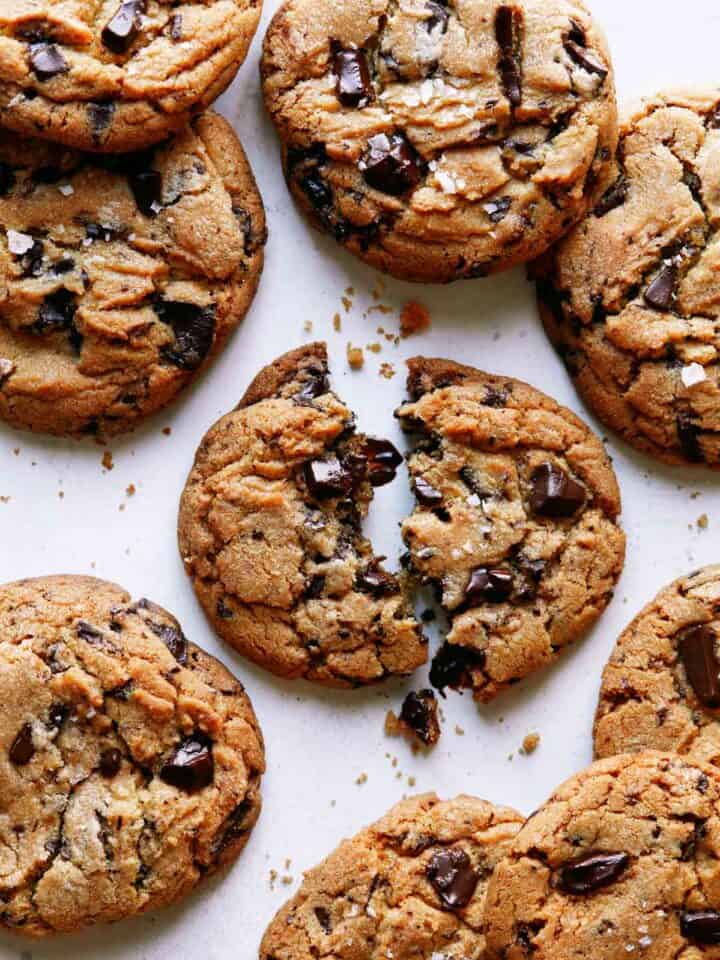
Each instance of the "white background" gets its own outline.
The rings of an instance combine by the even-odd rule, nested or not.
[[[267,207],[270,235],[264,276],[253,308],[213,370],[174,406],[128,438],[110,443],[115,469],[102,469],[103,449],[90,441],[80,444],[15,433],[0,425],[0,495],[11,499],[0,503],[0,581],[60,572],[95,574],[168,607],[179,617],[189,637],[223,659],[246,683],[266,736],[269,769],[264,784],[264,812],[244,854],[227,876],[210,882],[182,905],[152,916],[40,945],[0,933],[0,958],[150,960],[256,959],[262,931],[308,868],[409,791],[408,776],[416,777],[415,791],[435,790],[445,798],[465,791],[530,812],[564,779],[591,761],[591,726],[600,673],[617,635],[639,608],[670,580],[720,556],[715,546],[720,528],[719,477],[703,470],[670,469],[643,458],[612,438],[609,443],[623,491],[629,559],[614,602],[591,635],[550,669],[485,709],[452,694],[444,706],[444,734],[433,754],[414,756],[406,743],[383,736],[384,714],[427,679],[424,671],[408,683],[355,692],[326,692],[304,683],[279,682],[217,642],[201,614],[178,557],[175,528],[178,498],[200,437],[219,416],[233,407],[259,366],[311,337],[328,340],[336,390],[358,412],[360,429],[401,441],[391,414],[403,395],[403,359],[415,353],[459,359],[490,371],[524,378],[588,418],[538,324],[532,293],[522,272],[440,288],[421,288],[388,280],[380,302],[394,307],[394,315],[365,314],[378,275],[305,225],[290,202],[280,171],[274,134],[263,110],[258,78],[261,32],[236,83],[219,104],[239,132],[254,168]],[[607,32],[614,56],[621,104],[664,88],[702,82],[719,84],[720,10],[714,0],[592,0],[593,11]],[[409,299],[421,299],[433,313],[432,331],[370,357],[362,374],[349,372],[345,359],[346,341],[363,344],[377,340],[376,326],[397,330],[399,308]],[[412,507],[403,469],[394,485],[379,491],[367,529],[378,550],[395,559],[401,550],[396,522]],[[543,743],[533,757],[517,756],[524,735],[540,731]],[[390,382],[377,376],[380,361],[393,362],[399,374]],[[339,301],[348,285],[357,291],[348,314]],[[294,879],[270,889],[270,869]],[[334,332],[331,319],[338,310],[343,315],[343,332]],[[278,3],[267,0],[261,33]],[[701,533],[694,522],[706,512],[710,529]],[[124,494],[130,483],[138,489],[131,499]]]

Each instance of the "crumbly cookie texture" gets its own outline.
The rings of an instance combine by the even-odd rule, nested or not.
[[[205,611],[219,635],[253,661],[279,675],[307,679],[334,686],[352,686],[378,681],[390,674],[408,674],[427,660],[427,645],[412,611],[401,579],[385,571],[360,529],[371,500],[373,488],[391,481],[402,458],[390,443],[355,433],[353,414],[329,388],[325,344],[312,344],[282,356],[258,375],[236,410],[221,419],[204,437],[181,499],[178,540],[183,561]]]
[[[720,377],[719,354],[720,284],[717,277],[720,258],[720,89],[713,91],[664,95],[645,103],[623,126],[618,156],[607,189],[589,216],[537,266],[540,308],[548,335],[557,347],[581,395],[599,418],[636,448],[668,463],[720,463]]]
[[[603,757],[652,749],[676,752],[691,759],[720,766],[720,725],[717,720],[720,703],[720,566],[711,566],[676,581],[658,594],[633,621],[620,637],[604,672],[594,732],[596,756]]]
[[[266,233],[263,206],[242,147],[226,120],[211,112],[195,121],[163,146],[141,153],[102,157],[65,150],[41,141],[22,141],[11,133],[0,136],[0,417],[16,427],[63,435],[113,434],[125,431],[170,401],[220,349],[249,308],[261,273]]]
[[[266,104],[280,136],[286,177],[293,195],[312,221],[369,264],[405,280],[443,282],[493,273],[538,256],[569,229],[592,205],[617,142],[617,119],[612,68],[605,40],[579,0],[517,0],[511,4],[480,0],[448,4],[441,0],[345,0],[288,0],[275,16],[265,38],[262,71]]]
[[[720,822],[720,775],[717,770],[668,754],[651,752],[603,760],[569,780],[525,825],[490,879],[485,916],[488,960],[568,960],[576,958],[624,960],[633,955],[648,960],[696,960],[720,957],[720,852],[717,841]]]
[[[4,707],[0,732],[0,832],[3,868],[0,877],[0,925],[21,934],[40,937],[130,916],[177,901],[216,869],[233,861],[243,848],[260,811],[260,782],[264,767],[263,741],[252,707],[240,684],[219,662],[187,640],[175,618],[147,599],[133,603],[126,592],[114,584],[80,576],[56,576],[0,586],[0,695]]]
[[[304,960],[324,956],[373,960],[438,960],[485,960],[483,911],[488,879],[519,830],[523,818],[510,808],[499,808],[466,795],[445,802],[430,793],[398,803],[384,818],[342,845],[318,867],[307,873],[298,894],[280,911],[268,929],[260,947],[260,960]]]
[[[143,149],[182,129],[193,115],[208,107],[232,81],[245,58],[259,20],[262,0],[190,0],[179,5],[152,0],[105,0],[102,4],[85,0],[0,0],[0,125],[21,135],[41,137],[86,151],[117,152]]]
[[[445,360],[416,358],[409,361],[408,392],[411,399],[397,411],[403,428],[418,438],[408,463],[418,506],[401,529],[408,548],[407,564],[416,577],[435,586],[452,623],[446,643],[433,662],[430,679],[436,687],[471,688],[478,700],[489,701],[509,685],[550,663],[568,645],[585,634],[607,606],[624,564],[625,536],[617,524],[621,506],[617,481],[601,442],[577,416],[531,386],[511,378],[495,376]]]

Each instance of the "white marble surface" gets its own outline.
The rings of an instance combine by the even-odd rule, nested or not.
[[[364,315],[377,275],[307,227],[289,201],[279,168],[274,134],[263,112],[258,81],[259,35],[234,87],[220,102],[243,139],[267,205],[270,233],[265,274],[253,308],[215,368],[183,400],[130,437],[111,443],[115,469],[103,471],[101,447],[16,434],[0,426],[0,495],[11,499],[0,503],[0,581],[55,572],[91,573],[120,582],[136,595],[146,595],[177,613],[189,637],[219,656],[245,681],[267,737],[269,767],[264,787],[265,811],[243,857],[223,880],[211,882],[185,904],[156,915],[47,944],[0,935],[0,958],[146,960],[253,960],[265,926],[307,868],[409,791],[408,776],[416,778],[416,790],[435,790],[447,797],[463,790],[532,811],[558,783],[591,760],[590,729],[601,669],[618,633],[646,600],[668,581],[719,556],[720,480],[706,471],[664,468],[609,440],[623,489],[629,560],[614,602],[590,637],[552,668],[488,708],[479,709],[468,697],[451,697],[445,706],[445,735],[431,757],[414,757],[405,743],[383,737],[386,709],[397,705],[410,685],[397,683],[367,691],[328,694],[303,683],[282,683],[250,665],[216,641],[200,613],[178,558],[174,535],[178,497],[197,444],[207,426],[233,405],[258,367],[309,337],[302,325],[312,320],[314,336],[329,340],[337,390],[357,409],[361,428],[400,440],[390,413],[402,396],[402,359],[414,352],[458,358],[491,370],[525,378],[587,417],[562,367],[539,329],[532,294],[522,272],[441,288],[416,288],[389,280],[381,300],[397,310],[408,298],[421,298],[435,318],[431,332],[370,358],[362,375],[350,373],[345,362],[345,343],[374,341],[378,322],[394,330],[398,316]],[[591,5],[610,38],[622,102],[672,86],[720,80],[717,71],[720,11],[714,0],[593,0]],[[400,548],[396,522],[411,505],[403,472],[394,485],[379,492],[368,527],[379,550],[397,558]],[[538,730],[543,744],[532,758],[517,756],[525,733]],[[400,374],[388,382],[376,374],[380,361],[392,361]],[[339,300],[348,285],[357,291],[347,315]],[[270,869],[295,879],[270,889]],[[703,512],[711,518],[708,530],[700,533],[694,523]],[[343,312],[343,333],[333,332],[332,316]],[[267,0],[262,29],[278,4]],[[138,489],[133,499],[124,495],[129,483]]]

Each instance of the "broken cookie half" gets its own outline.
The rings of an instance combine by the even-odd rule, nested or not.
[[[301,677],[331,686],[354,686],[379,681],[388,675],[408,675],[427,660],[427,646],[400,579],[385,570],[360,528],[373,496],[373,488],[392,482],[402,457],[391,443],[356,433],[354,416],[329,387],[326,346],[316,342],[284,355],[257,374],[238,407],[213,426],[202,441],[180,503],[179,542],[184,564],[206,613],[219,635],[251,660],[282,677]]]
[[[452,622],[448,637],[432,664],[431,681],[437,688],[471,689],[478,700],[490,701],[505,688],[552,661],[562,649],[585,634],[608,605],[624,564],[625,538],[617,523],[621,507],[617,481],[602,443],[578,417],[533,387],[511,378],[495,376],[445,360],[415,358],[409,361],[408,400],[397,412],[403,428],[417,439],[408,461],[417,507],[403,525],[407,567],[419,581],[433,585]]]

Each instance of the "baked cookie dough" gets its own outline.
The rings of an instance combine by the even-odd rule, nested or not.
[[[233,861],[243,848],[260,811],[260,782],[264,767],[263,740],[249,700],[237,680],[219,662],[186,639],[176,619],[149,600],[134,601],[115,584],[81,576],[58,576],[22,581],[0,587],[0,697],[3,707],[0,729],[0,837],[2,845],[0,880],[0,926],[21,934],[38,937],[76,930],[98,922],[118,920],[177,901],[215,870]]]
[[[720,463],[720,270],[720,91],[668,94],[644,103],[624,124],[617,158],[596,208],[537,267],[540,307],[546,331],[558,349],[582,397],[600,419],[638,449],[668,463]]]
[[[225,119],[211,112],[195,121],[162,147],[141,153],[103,157],[66,150],[38,140],[21,140],[11,133],[0,134],[0,418],[17,427],[62,435],[113,434],[128,430],[170,401],[220,349],[249,308],[262,270],[265,227],[263,206],[242,147]]]
[[[261,0],[187,0],[181,4],[147,0],[105,0],[100,4],[83,0],[0,0],[0,125],[23,136],[41,137],[87,151],[120,152],[146,148],[184,127],[192,116],[209,106],[233,80],[246,55],[257,26],[262,6]]]
[[[245,656],[279,676],[300,677],[333,686],[354,686],[378,681],[390,674],[408,675],[427,660],[427,645],[406,596],[403,581],[385,570],[360,530],[376,487],[391,482],[402,459],[391,443],[355,433],[353,414],[329,388],[325,344],[314,343],[288,353],[260,372],[236,409],[213,426],[202,441],[180,502],[179,529],[180,553],[203,608],[218,634]]]
[[[265,101],[281,140],[284,169],[292,194],[312,222],[370,265],[405,280],[441,282],[490,274],[536,257],[564,234],[592,205],[617,142],[617,118],[612,67],[604,38],[580,0],[517,0],[510,4],[482,0],[448,3],[443,0],[345,0],[288,0],[275,15],[265,39],[262,69]]]
[[[673,755],[652,752],[603,760],[566,782],[542,808],[528,820],[490,879],[485,917],[488,960],[569,960],[573,958],[621,960],[636,956],[645,960],[697,960],[720,957],[720,772]]]
[[[446,360],[416,358],[409,361],[408,400],[397,412],[404,430],[416,435],[416,446],[408,461],[417,507],[401,528],[408,550],[406,562],[415,577],[436,587],[439,598],[452,620],[446,643],[434,659],[430,677],[435,687],[470,688],[478,700],[489,701],[509,685],[550,663],[565,647],[585,634],[607,606],[624,564],[625,537],[618,525],[621,504],[616,478],[601,442],[579,418],[533,387],[508,377],[495,376]]]
[[[260,946],[260,960],[310,960],[321,956],[365,960],[439,960],[485,960],[483,911],[488,879],[521,826],[523,818],[513,810],[496,807],[467,795],[445,802],[430,794],[403,801],[378,822],[343,844],[320,865],[306,874],[298,894],[276,915]]]
[[[720,765],[720,573],[720,566],[711,566],[678,580],[663,590],[635,619],[620,637],[604,672],[594,732],[596,756],[603,757],[652,749],[676,752],[696,761]]]

